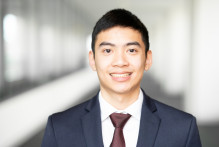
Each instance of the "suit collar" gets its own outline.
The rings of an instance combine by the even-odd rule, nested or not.
[[[141,115],[142,105],[144,97],[143,95],[143,91],[141,89],[137,100],[125,109],[121,110],[119,110],[114,107],[109,103],[102,97],[101,92],[99,92],[98,97],[99,95],[99,99],[101,114],[101,120],[102,122],[108,118],[109,116],[110,115],[115,112],[118,113],[127,113],[131,114],[134,118],[140,121]]]
[[[155,114],[157,110],[156,106],[153,101],[152,101],[150,97],[148,97],[143,91],[144,95],[144,100],[142,105],[142,109],[140,125],[139,135],[138,140],[137,147],[141,147],[145,146],[149,147],[153,147],[157,136],[160,124],[161,121],[159,117],[155,115]]]
[[[150,97],[145,94],[143,90],[144,99],[143,101],[142,108],[141,117],[139,134],[138,138],[137,147],[142,147],[146,146],[149,147],[153,147],[156,139],[161,121],[159,117],[156,114],[157,110],[156,106]],[[98,95],[97,95],[89,101],[87,106],[86,108],[87,114],[81,118],[83,130],[85,137],[86,143],[88,147],[94,147],[98,146],[99,147],[103,147],[102,131],[101,126],[101,122],[100,107],[98,97]]]
[[[98,97],[98,95],[95,96],[95,97],[90,100],[86,108],[86,110],[88,113],[84,116],[83,116],[81,120],[82,120],[82,125],[85,138],[87,146],[88,147],[103,147],[102,131],[101,126],[100,109]]]

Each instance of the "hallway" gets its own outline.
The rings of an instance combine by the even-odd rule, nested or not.
[[[219,34],[219,0],[143,0],[113,0],[109,1],[95,0],[90,1],[72,0],[0,0],[0,119],[0,147],[35,147],[40,146],[47,119],[50,114],[64,110],[81,102],[86,100],[97,93],[98,89],[98,80],[95,72],[92,72],[88,64],[88,53],[91,48],[91,33],[96,22],[104,13],[112,9],[119,8],[123,8],[128,10],[137,15],[146,26],[149,32],[150,44],[150,49],[153,55],[153,61],[152,68],[145,74],[141,85],[148,95],[158,100],[181,110],[188,112],[196,117],[200,132],[203,147],[219,147],[219,142],[218,138],[219,134],[219,98],[218,94],[219,80],[219,46],[218,42]],[[87,89],[86,93],[83,89]]]

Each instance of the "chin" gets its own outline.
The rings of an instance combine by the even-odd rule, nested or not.
[[[120,94],[124,94],[130,92],[131,89],[126,87],[119,87],[115,86],[115,88],[114,86],[112,90],[116,93]]]

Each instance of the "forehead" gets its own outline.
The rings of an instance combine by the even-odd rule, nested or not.
[[[139,43],[144,45],[143,40],[142,42],[142,37],[141,33],[137,30],[127,27],[116,26],[100,32],[97,36],[95,44],[95,48],[101,43],[106,41],[118,45],[122,44],[126,44],[128,42],[132,42],[134,41],[139,42]]]

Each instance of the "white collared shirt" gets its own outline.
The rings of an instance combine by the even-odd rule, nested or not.
[[[143,94],[141,90],[140,91],[139,96],[137,100],[127,108],[124,110],[118,110],[115,108],[110,104],[102,97],[101,92],[99,92],[99,98],[101,114],[102,130],[102,135],[103,139],[104,147],[109,147],[111,143],[113,138],[114,130],[115,129],[110,119],[109,115],[110,115],[115,112],[118,113],[122,113],[127,114],[128,112],[131,116],[127,123],[126,124],[123,129],[124,139],[125,139],[126,147],[133,147],[137,146],[137,142],[138,138],[139,130],[140,125],[141,111],[143,100]]]

